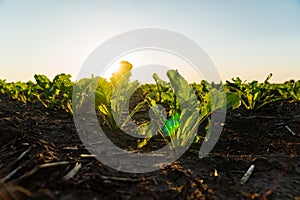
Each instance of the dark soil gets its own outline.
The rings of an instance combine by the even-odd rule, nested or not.
[[[80,140],[75,128],[72,116],[62,110],[47,109],[38,103],[20,103],[1,95],[0,101],[0,199],[94,199],[234,199],[287,199],[300,200],[300,104],[286,101],[275,102],[255,111],[247,111],[242,108],[228,111],[222,134],[213,150],[207,157],[201,159],[197,156],[201,144],[193,144],[190,148],[181,158],[171,165],[161,170],[145,174],[129,174],[114,170],[105,166],[90,155]],[[241,185],[240,180],[252,164],[256,167],[247,182]],[[69,179],[63,177],[73,169],[77,162],[81,167],[76,175]],[[120,143],[126,144],[126,140],[120,138]],[[107,134],[119,134],[115,130]],[[288,128],[295,132],[294,136]]]

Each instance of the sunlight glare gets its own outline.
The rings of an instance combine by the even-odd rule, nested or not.
[[[153,74],[156,73],[164,80],[168,81],[166,74],[167,69],[177,69],[182,76],[189,82],[199,82],[203,78],[202,74],[189,63],[185,60],[176,55],[165,51],[159,50],[152,50],[154,49],[148,50],[143,49],[141,50],[133,51],[121,56],[120,56],[113,61],[111,63],[103,72],[100,76],[109,79],[113,73],[119,70],[120,66],[120,62],[124,61],[128,61],[133,65],[132,74],[133,74],[132,79],[135,80],[139,80],[140,83],[153,82],[152,77]],[[160,66],[161,68],[157,67]]]

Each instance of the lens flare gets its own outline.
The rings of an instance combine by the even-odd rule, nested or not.
[[[162,130],[163,130],[164,136],[171,136],[175,134],[178,129],[180,125],[180,115],[181,114],[177,113],[176,114],[172,116],[166,121],[164,126]]]

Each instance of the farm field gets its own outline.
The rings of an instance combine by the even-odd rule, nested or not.
[[[300,0],[202,1],[198,0],[184,1],[64,1],[60,0],[44,1],[30,0],[22,1],[0,0],[0,200],[206,200],[300,200]]]
[[[203,118],[199,127],[197,137],[187,151],[177,161],[163,169],[143,174],[121,172],[107,167],[90,154],[86,147],[81,141],[76,130],[72,116],[76,110],[72,105],[71,95],[74,84],[66,74],[60,74],[52,82],[46,76],[35,76],[36,83],[7,83],[2,80],[0,86],[0,162],[0,175],[1,179],[0,198],[5,199],[289,199],[300,200],[300,82],[291,81],[281,84],[269,84],[270,75],[264,83],[253,82],[247,83],[237,78],[227,82],[222,92],[219,84],[211,84],[203,81],[192,86],[199,102],[199,111]],[[103,129],[116,145],[129,150],[135,149],[142,153],[165,145],[178,135],[178,127],[148,140],[143,141],[126,136],[116,125],[110,112],[121,113],[125,108],[115,111],[110,100],[113,96],[111,86],[120,82],[127,89],[132,89],[133,95],[129,99],[129,108],[136,123],[142,126],[149,122],[148,108],[159,103],[165,107],[169,120],[178,113],[181,117],[184,109],[175,103],[181,99],[173,94],[174,88],[181,88],[185,83],[175,71],[170,74],[170,80],[182,80],[181,85],[167,83],[154,76],[156,83],[136,89],[133,83],[129,82],[129,76],[121,79],[117,74],[109,80],[97,79],[100,89],[96,91],[95,100],[98,117]],[[226,117],[221,135],[213,149],[208,156],[200,159],[198,155],[201,144],[204,140],[211,113],[220,109],[227,109]],[[216,103],[214,109],[209,109],[210,104],[209,91],[216,92],[212,94],[226,94],[227,102]],[[241,184],[242,178],[252,164],[255,168],[247,180]],[[84,104],[84,101],[74,104],[78,110]],[[91,79],[86,79],[79,87],[83,88]],[[88,98],[88,90],[79,90],[87,92],[83,96]],[[183,120],[179,117],[181,124]]]

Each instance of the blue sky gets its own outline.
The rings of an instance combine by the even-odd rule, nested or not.
[[[82,1],[76,0],[53,0],[49,1],[31,0],[24,1],[10,0],[0,0],[0,79],[11,81],[32,79],[35,73],[42,73],[52,77],[61,72],[70,73],[75,77],[85,60],[92,51],[103,42],[117,34],[134,29],[152,27],[172,30],[185,35],[199,44],[207,53],[215,64],[223,80],[238,76],[248,80],[263,80],[271,71],[274,75],[273,82],[280,82],[291,79],[300,79],[300,0],[253,0],[249,1],[237,0],[218,0],[206,1],[202,0],[170,1],[154,0],[150,1],[142,0]]]

